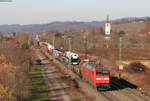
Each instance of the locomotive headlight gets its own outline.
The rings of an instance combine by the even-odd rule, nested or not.
[[[96,80],[102,80],[102,78],[96,78]]]
[[[109,80],[109,78],[96,78],[96,80]]]
[[[103,78],[103,80],[109,80],[109,78]]]

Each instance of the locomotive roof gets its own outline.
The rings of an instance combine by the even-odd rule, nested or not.
[[[86,64],[85,66],[89,69],[103,69],[107,67],[100,66],[102,65],[92,64]]]

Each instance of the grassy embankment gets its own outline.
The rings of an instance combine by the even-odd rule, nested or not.
[[[30,101],[48,101],[48,89],[45,84],[43,78],[41,70],[41,66],[36,65],[32,68],[34,68],[34,71],[32,72],[30,72],[30,77],[32,85],[31,88],[31,96]]]

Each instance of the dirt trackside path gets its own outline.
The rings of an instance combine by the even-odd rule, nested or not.
[[[67,86],[63,84],[65,83],[61,81],[61,75],[56,71],[54,66],[51,65],[49,61],[38,52],[37,51],[38,59],[39,57],[42,61],[42,68],[41,68],[44,79],[48,89],[48,96],[50,101],[71,101],[71,99],[69,98],[69,94],[68,96],[66,89],[67,91]]]
[[[45,66],[42,68],[43,74],[43,75],[45,82],[47,85],[49,89],[49,95],[48,93],[50,100],[51,101],[70,101],[70,98],[68,96],[66,91],[64,90],[67,90],[67,86],[63,85],[63,81],[62,83],[60,79],[61,78],[59,74],[55,71],[54,67],[51,67],[51,69],[47,69],[49,68]]]

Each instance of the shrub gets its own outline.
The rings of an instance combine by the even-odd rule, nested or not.
[[[26,43],[23,43],[21,46],[22,49],[28,49],[29,47],[30,46]]]
[[[118,33],[119,37],[123,37],[125,35],[125,31],[119,31]]]
[[[3,85],[0,84],[0,100],[3,101],[15,101],[15,100],[12,93],[8,88],[4,88]]]

